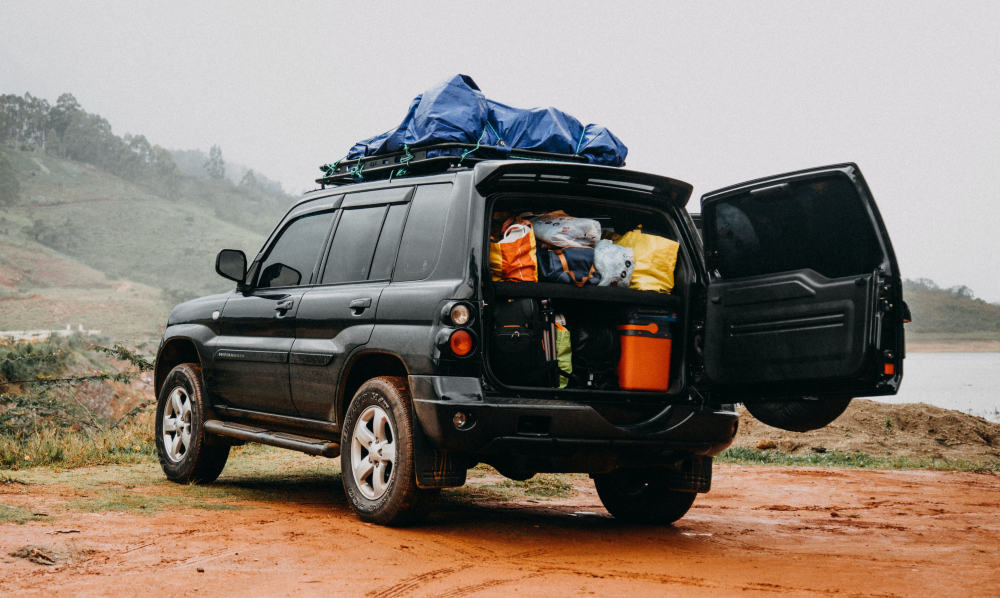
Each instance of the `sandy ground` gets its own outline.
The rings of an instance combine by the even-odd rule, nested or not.
[[[337,475],[298,474],[287,465],[285,475],[263,483],[278,494],[240,499],[232,510],[168,507],[146,516],[132,511],[79,512],[61,506],[99,490],[123,486],[112,481],[80,484],[63,483],[55,473],[48,482],[0,483],[0,503],[29,509],[43,520],[0,525],[0,595],[366,596],[382,598],[412,596],[568,596],[572,595],[701,596],[1000,596],[1000,476],[969,473],[717,466],[712,492],[699,498],[690,514],[672,527],[649,528],[619,524],[606,514],[586,477],[575,477],[576,495],[554,500],[519,498],[507,502],[465,491],[451,492],[421,528],[391,529],[360,523],[347,505]],[[213,488],[216,503],[254,487],[247,477],[224,475]],[[192,497],[198,489],[156,482],[127,492]],[[56,562],[45,566],[9,554],[32,545]],[[84,473],[96,481],[107,477],[107,469]],[[131,466],[152,477],[155,465]],[[472,481],[479,484],[495,482],[489,476]]]
[[[1000,463],[1000,424],[980,417],[921,403],[911,404],[891,404],[862,399],[854,399],[843,414],[828,426],[808,433],[791,433],[767,426],[750,416],[741,408],[740,426],[734,446],[763,450],[774,449],[786,454],[804,455],[835,450],[847,453],[857,452],[885,458],[893,457],[923,460],[950,460],[986,465]]]

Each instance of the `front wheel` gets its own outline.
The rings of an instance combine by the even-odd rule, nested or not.
[[[665,525],[673,523],[685,515],[695,501],[696,493],[668,489],[662,475],[657,475],[657,470],[643,469],[632,470],[620,469],[607,474],[594,475],[593,478],[597,492],[604,506],[615,518],[626,522]]]
[[[351,505],[362,520],[383,525],[401,525],[414,522],[426,514],[439,491],[419,489],[416,484],[413,436],[415,432],[411,412],[409,391],[404,379],[397,377],[379,377],[369,380],[358,389],[349,406],[342,429],[341,456],[342,482]]]
[[[156,443],[160,464],[168,479],[181,483],[210,483],[220,475],[228,459],[230,445],[222,440],[207,434],[204,429],[207,407],[201,376],[201,367],[190,363],[178,365],[170,371],[158,395],[156,418]]]

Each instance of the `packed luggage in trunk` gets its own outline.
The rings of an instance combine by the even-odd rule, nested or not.
[[[505,196],[492,202],[489,238],[490,280],[487,287],[489,344],[488,366],[499,382],[510,388],[549,388],[566,392],[600,391],[606,399],[610,391],[668,393],[678,386],[680,368],[671,368],[671,363],[680,363],[683,344],[673,338],[684,333],[678,323],[684,316],[684,276],[678,276],[688,265],[678,242],[677,225],[663,212],[621,201],[580,197],[551,197]]]

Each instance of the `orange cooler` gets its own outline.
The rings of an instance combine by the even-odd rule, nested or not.
[[[676,314],[668,312],[637,311],[628,315],[627,323],[617,326],[620,343],[620,360],[618,366],[619,388],[627,390],[639,390],[666,391],[669,386],[671,348],[671,328],[677,320]]]

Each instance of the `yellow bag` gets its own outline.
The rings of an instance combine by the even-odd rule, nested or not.
[[[659,291],[669,293],[674,285],[674,270],[676,265],[679,246],[678,242],[662,237],[643,233],[640,227],[627,233],[615,242],[618,245],[632,248],[634,253],[635,269],[630,282],[629,288],[639,290]]]

